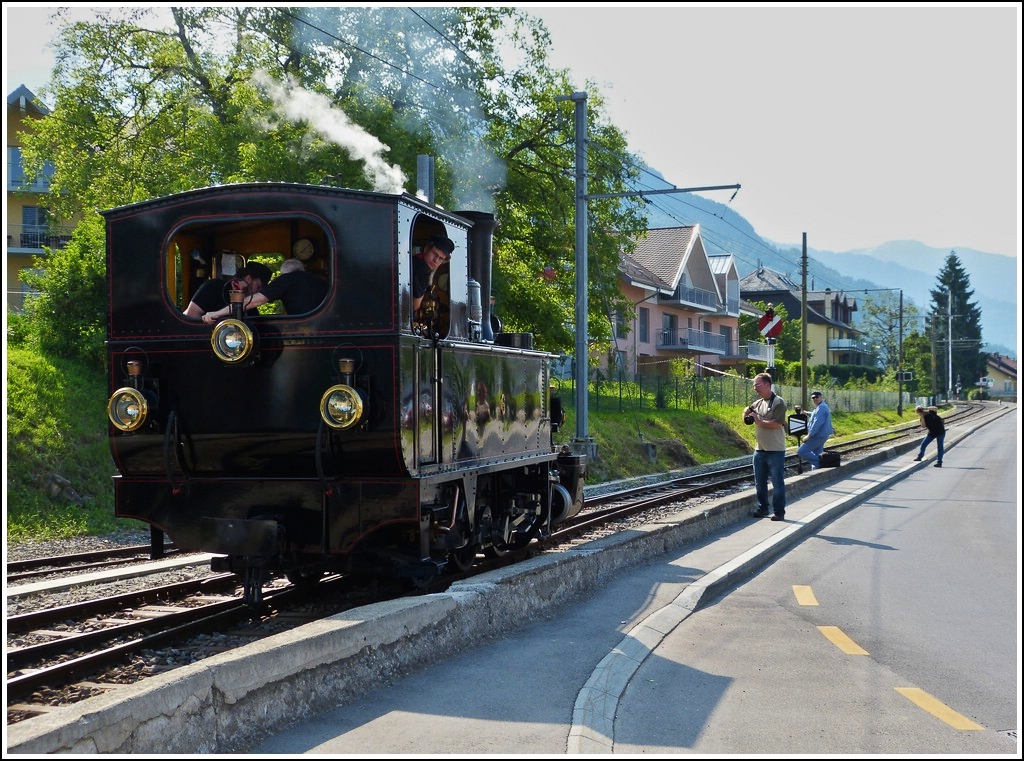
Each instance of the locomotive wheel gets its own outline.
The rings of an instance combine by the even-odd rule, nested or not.
[[[486,556],[493,559],[503,557],[507,555],[511,552],[517,551],[525,548],[539,532],[542,523],[537,519],[527,531],[514,534],[509,542],[486,547],[484,551]]]
[[[512,550],[519,550],[525,548],[539,532],[540,524],[538,519],[528,531],[514,535],[512,539],[507,546]]]
[[[474,544],[467,544],[466,546],[453,550],[448,553],[450,560],[458,571],[464,572],[470,569],[474,563],[477,555],[478,546]]]
[[[484,553],[487,558],[494,559],[504,557],[509,553],[508,545],[503,545],[500,547],[495,545],[491,545],[484,548]]]
[[[307,588],[314,586],[319,582],[323,575],[323,571],[317,569],[303,568],[288,570],[285,575],[289,582],[298,587]]]

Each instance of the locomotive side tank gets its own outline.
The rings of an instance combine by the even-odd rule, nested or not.
[[[244,574],[248,601],[257,603],[268,572],[282,572],[294,581],[309,581],[333,571],[405,576],[421,584],[452,566],[465,569],[479,553],[500,554],[523,545],[580,511],[586,457],[552,448],[549,388],[552,354],[533,350],[530,335],[494,333],[489,301],[493,215],[477,212],[448,213],[414,197],[306,185],[253,183],[201,189],[106,211],[109,297],[108,340],[110,447],[115,466],[115,514],[142,520],[167,535],[178,548],[216,553],[215,566]],[[236,277],[255,261],[275,270],[292,257],[327,285],[324,302],[304,314],[288,314],[272,303],[250,311]],[[412,255],[437,234],[456,244],[450,259],[433,273],[429,298],[414,314],[411,293]],[[197,287],[211,279],[222,286],[229,316],[213,325],[184,314]]]

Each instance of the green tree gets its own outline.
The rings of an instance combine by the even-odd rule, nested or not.
[[[970,280],[954,250],[947,255],[944,266],[937,279],[937,286],[930,291],[931,309],[928,316],[929,328],[935,336],[938,391],[954,391],[958,377],[964,388],[975,384],[978,379],[986,374],[986,355],[981,350],[981,312],[976,303],[971,301],[974,292],[970,287]],[[952,368],[950,375],[950,355]]]
[[[169,25],[151,9],[101,11],[95,21],[66,24],[59,38],[50,114],[24,137],[27,172],[47,158],[56,165],[48,204],[63,221],[132,202],[222,182],[267,181],[322,182],[364,189],[416,192],[410,176],[420,154],[436,155],[435,200],[448,208],[494,210],[501,223],[495,238],[494,294],[511,330],[534,331],[539,348],[564,351],[574,345],[574,123],[571,105],[555,99],[574,91],[566,73],[551,70],[546,57],[550,41],[542,23],[511,8],[171,7]],[[639,203],[606,199],[590,202],[589,272],[590,338],[606,343],[610,328],[601,317],[621,304],[616,280],[619,251],[645,223]],[[632,163],[623,134],[604,118],[601,99],[594,93],[589,99],[590,191],[622,191]],[[547,266],[560,274],[551,287],[539,288],[537,274]]]
[[[901,304],[900,293],[896,290],[867,294],[861,308],[863,315],[858,325],[867,343],[878,348],[877,360],[878,366],[886,371],[883,377],[886,386],[897,388],[896,374],[900,368],[901,328],[903,332],[904,371],[906,368],[906,325],[915,324],[920,313],[915,305],[905,301]]]
[[[915,331],[904,338],[904,372],[911,372],[911,380],[904,384],[904,390],[913,396],[931,396],[933,392],[932,387],[932,347],[929,335]]]
[[[781,318],[783,322],[782,332],[777,339],[775,357],[778,362],[784,361],[798,363],[802,361],[801,345],[802,339],[802,325],[799,319],[790,320],[787,309],[783,304],[771,305],[763,301],[752,301],[752,305],[757,308],[759,314],[754,316],[741,314],[739,318],[739,326],[738,331],[741,345],[749,341],[764,342],[765,338],[761,334],[758,325],[761,315],[767,312],[770,305],[775,315]],[[808,365],[812,358],[808,355]]]
[[[106,328],[106,279],[105,238],[102,219],[94,214],[77,226],[71,239],[65,247],[52,250],[36,269],[25,272],[22,278],[36,294],[25,299],[25,316],[38,339],[40,349],[55,356],[81,360],[94,368],[104,368],[103,344]]]

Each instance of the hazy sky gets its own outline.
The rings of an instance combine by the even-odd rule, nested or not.
[[[631,148],[678,187],[740,183],[742,187],[731,205],[767,239],[798,244],[806,231],[810,247],[839,251],[876,246],[888,240],[914,239],[935,247],[965,247],[1014,256],[1020,253],[1020,4],[964,6],[846,7],[839,6],[755,7],[737,4],[698,7],[654,3],[646,7],[529,9],[544,19],[553,37],[552,61],[602,88],[614,123],[628,133]],[[731,191],[706,194],[725,204]]]
[[[770,241],[798,244],[806,231],[809,247],[838,251],[876,246],[890,240],[912,239],[939,248],[965,247],[1019,257],[1020,215],[1020,3],[883,5],[641,4],[591,6],[541,3],[518,6],[543,19],[553,35],[552,64],[572,70],[579,90],[590,80],[604,93],[611,120],[627,133],[630,148],[677,187],[742,184],[731,206]],[[48,79],[52,58],[42,43],[49,38],[49,6],[4,4],[5,93],[22,84],[37,92]],[[706,193],[725,204],[732,191]]]

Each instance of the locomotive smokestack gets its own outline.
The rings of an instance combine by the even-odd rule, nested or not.
[[[429,204],[434,204],[434,156],[421,154],[417,156],[417,194],[422,196]]]
[[[497,225],[496,216],[492,213],[472,211],[458,211],[457,214],[475,222],[469,233],[469,249],[468,254],[469,276],[480,284],[482,314],[481,315],[481,341],[489,343],[494,343],[494,334],[491,326],[490,305],[491,288],[493,232]]]

